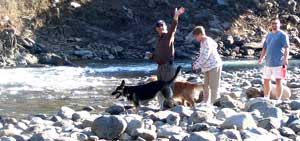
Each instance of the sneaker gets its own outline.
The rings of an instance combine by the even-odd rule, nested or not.
[[[269,100],[271,99],[267,96],[264,96],[263,99],[265,100]]]
[[[276,104],[279,104],[283,102],[281,101],[283,100],[279,99],[277,101],[276,99]]]

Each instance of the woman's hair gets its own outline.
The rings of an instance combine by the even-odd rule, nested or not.
[[[205,32],[205,30],[203,26],[196,26],[193,30],[192,34],[195,35],[200,35],[198,34],[206,35]]]

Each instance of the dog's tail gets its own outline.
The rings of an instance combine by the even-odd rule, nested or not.
[[[175,74],[173,78],[172,79],[167,82],[169,83],[173,83],[177,77],[182,68],[181,66],[178,66]]]

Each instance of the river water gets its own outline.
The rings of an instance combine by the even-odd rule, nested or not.
[[[0,115],[5,116],[23,117],[28,115],[32,115],[40,113],[44,113],[48,114],[55,112],[61,106],[66,105],[78,109],[87,106],[92,106],[97,107],[100,109],[106,107],[117,101],[109,95],[120,82],[120,80],[125,79],[129,81],[129,84],[135,84],[145,76],[155,73],[157,65],[152,62],[141,60],[135,61],[120,61],[92,62],[86,63],[80,67],[54,67],[32,68],[22,68],[0,69]],[[224,71],[242,70],[252,68],[260,68],[263,66],[257,65],[257,60],[236,61],[224,61]],[[178,61],[175,65],[182,65],[185,71],[190,71],[190,61]],[[299,67],[300,61],[298,60],[292,60],[289,67]]]

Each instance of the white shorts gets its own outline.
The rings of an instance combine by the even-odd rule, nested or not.
[[[282,70],[282,66],[275,67],[271,67],[265,66],[262,71],[263,71],[263,79],[271,79],[272,77],[272,76],[276,79],[284,79],[286,74],[284,74],[284,72]]]

